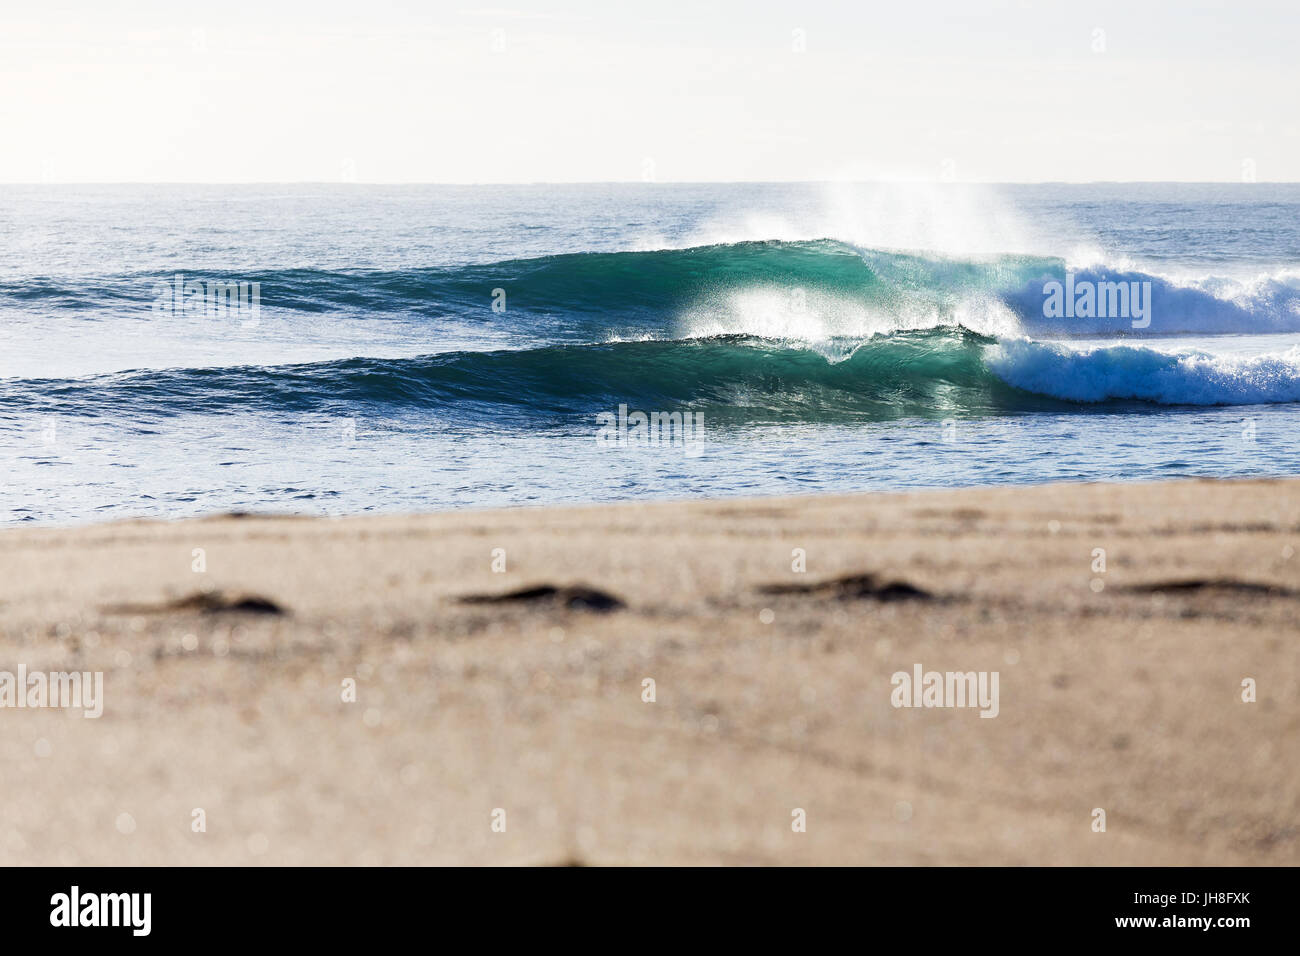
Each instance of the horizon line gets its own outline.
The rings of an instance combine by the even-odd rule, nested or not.
[[[484,187],[634,185],[647,186],[694,185],[925,185],[948,186],[1025,186],[1046,185],[1069,186],[1112,185],[1300,185],[1300,180],[1259,180],[1250,182],[1238,180],[1170,180],[1148,179],[1109,180],[944,180],[919,179],[872,179],[850,180],[829,179],[745,180],[545,180],[523,181],[406,181],[278,180],[231,181],[227,180],[122,180],[0,181],[0,187],[11,186],[342,186],[439,186]]]

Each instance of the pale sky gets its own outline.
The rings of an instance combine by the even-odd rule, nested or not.
[[[655,2],[494,0],[504,6],[387,0],[223,0],[216,2],[76,0],[0,1],[0,182],[511,182],[945,179],[1002,182],[1121,180],[1300,181],[1300,59],[1296,52],[1300,5],[1296,0],[1129,0],[1067,3],[1032,0]]]

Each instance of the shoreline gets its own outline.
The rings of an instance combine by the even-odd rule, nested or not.
[[[519,504],[447,504],[441,507],[415,510],[403,507],[375,511],[321,514],[307,511],[283,511],[235,508],[168,517],[145,514],[85,518],[19,520],[0,525],[0,536],[22,532],[74,531],[117,526],[158,525],[225,520],[273,520],[334,522],[362,520],[420,520],[450,515],[519,512],[561,512],[596,508],[687,505],[697,502],[760,504],[767,501],[796,502],[805,499],[848,498],[940,494],[1050,487],[1125,487],[1147,485],[1175,485],[1187,483],[1235,484],[1248,483],[1283,483],[1299,480],[1286,473],[1237,475],[1223,477],[1191,474],[1162,477],[1144,476],[1120,479],[1059,481],[1048,479],[1022,482],[866,488],[851,490],[812,490],[777,493],[723,492],[709,496],[686,492],[676,495],[542,501]]]
[[[6,529],[0,536],[0,670],[103,672],[103,716],[88,720],[57,709],[1,709],[0,864],[891,864],[1274,865],[1299,863],[1300,637],[1300,479],[1167,482],[1056,484],[778,497],[658,500],[329,518],[253,515]],[[997,716],[984,720],[973,707],[894,706],[895,673],[1000,674]],[[1241,701],[1244,678],[1257,681],[1257,701]],[[1093,832],[1095,809],[1106,810],[1106,832]]]

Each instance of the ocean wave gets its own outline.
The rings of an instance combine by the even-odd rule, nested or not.
[[[1131,345],[1089,349],[1023,339],[998,339],[961,328],[906,331],[863,339],[834,340],[827,349],[747,336],[574,345],[487,352],[459,352],[399,359],[362,358],[279,366],[137,371],[79,379],[0,381],[0,409],[134,421],[178,415],[247,412],[347,415],[376,410],[383,414],[427,414],[443,422],[567,423],[625,404],[643,409],[693,408],[715,421],[835,421],[1066,410],[1100,402],[1133,402],[1160,405],[1237,405],[1300,401],[1300,350],[1243,358],[1167,352]]]
[[[963,325],[994,334],[1090,336],[1106,334],[1141,335],[1300,332],[1300,276],[1290,270],[1244,280],[1212,275],[1175,278],[1143,272],[1126,263],[1110,269],[1094,264],[1074,272],[1061,257],[1002,255],[963,258],[931,253],[863,248],[831,239],[800,241],[757,241],[654,251],[574,253],[492,263],[389,271],[331,271],[302,268],[254,273],[184,273],[187,278],[220,282],[260,282],[262,307],[273,317],[298,314],[358,318],[410,315],[448,317],[553,334],[557,341],[603,341],[616,336],[675,338],[741,334],[800,340]],[[151,307],[156,283],[173,281],[170,274],[78,279],[44,277],[0,280],[0,306],[143,313]],[[1136,328],[1129,314],[1048,317],[1045,313],[1046,286],[1068,280],[1080,284],[1120,283],[1149,290],[1150,325]]]

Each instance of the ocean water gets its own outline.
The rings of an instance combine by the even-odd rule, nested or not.
[[[643,184],[554,186],[0,186],[0,522],[63,522],[240,511],[334,514],[607,500],[1029,483],[1297,474],[1300,470],[1300,185],[1023,185]]]

